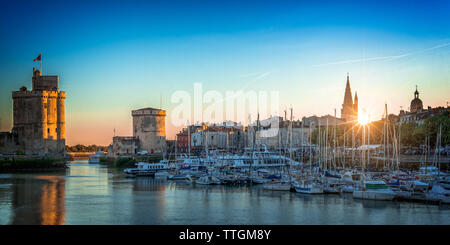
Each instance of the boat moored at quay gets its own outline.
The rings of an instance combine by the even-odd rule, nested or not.
[[[364,184],[361,190],[355,190],[353,193],[353,198],[359,199],[376,200],[391,201],[396,197],[396,193],[390,189],[388,187],[385,182],[381,181],[364,181]]]
[[[168,170],[168,166],[166,162],[163,161],[159,163],[152,163],[140,162],[136,163],[136,167],[134,168],[127,168],[123,170],[124,173],[130,176],[135,176],[133,177],[142,176],[154,176],[156,172],[161,171],[166,171]]]

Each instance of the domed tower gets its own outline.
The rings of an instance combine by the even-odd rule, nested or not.
[[[410,108],[410,112],[413,113],[419,112],[423,110],[423,104],[421,100],[419,98],[419,93],[417,89],[417,84],[416,86],[416,91],[414,93],[414,98],[411,102]]]

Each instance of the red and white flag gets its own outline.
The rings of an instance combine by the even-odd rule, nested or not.
[[[33,62],[37,61],[41,61],[41,54],[39,54],[33,61]]]

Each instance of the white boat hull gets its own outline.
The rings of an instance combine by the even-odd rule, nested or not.
[[[263,188],[263,189],[267,190],[278,191],[290,191],[291,187],[291,185],[289,184],[265,184]]]
[[[298,186],[296,187],[295,188],[296,192],[304,194],[322,194],[324,193],[322,188],[314,187],[302,187]]]
[[[395,198],[396,194],[394,192],[390,191],[363,191],[359,190],[353,192],[353,198],[360,199],[374,200],[391,201]]]

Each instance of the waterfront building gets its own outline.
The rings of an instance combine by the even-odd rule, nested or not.
[[[321,116],[317,116],[303,117],[302,119],[302,123],[304,123],[305,127],[307,126],[311,126],[311,129],[312,131],[316,129],[319,125],[320,122],[321,127],[325,127],[327,124],[327,120],[328,122],[328,126],[330,127],[336,125],[334,124],[339,125],[345,123],[346,123],[346,121],[342,119],[338,118],[328,114],[328,115]]]
[[[118,157],[116,156],[126,155],[137,154],[139,147],[140,146],[139,141],[136,137],[130,136],[115,136],[111,145],[109,146],[108,151],[108,155],[112,157]]]
[[[19,91],[12,91],[13,107],[13,127],[12,132],[4,132],[0,133],[0,153],[7,154],[12,154],[20,152],[26,155],[65,155],[65,103],[66,93],[59,90],[59,76],[45,76],[37,69],[33,68],[32,87],[32,91],[28,90],[26,86],[21,87]]]
[[[291,127],[291,121],[279,116],[274,116],[267,119],[261,120],[258,126],[254,125],[249,125],[247,132],[247,146],[252,148],[253,144],[253,135],[256,131],[255,140],[255,147],[265,147],[273,150],[281,147],[282,148],[290,147],[297,148],[308,144],[310,134],[309,125],[302,125],[303,122],[296,120],[292,120],[292,130]]]
[[[437,107],[433,108],[429,106],[425,110],[423,107],[423,103],[421,99],[419,97],[419,93],[416,85],[416,89],[414,93],[414,97],[410,104],[410,111],[408,111],[400,110],[400,112],[398,116],[398,120],[402,123],[407,123],[414,122],[418,124],[418,125],[422,125],[425,121],[428,118],[442,113],[450,110],[450,108],[447,104],[447,107]]]
[[[122,155],[129,155],[136,154],[140,152],[146,152],[149,154],[163,154],[166,149],[166,142],[165,121],[166,111],[164,110],[152,108],[142,108],[144,109],[133,110],[131,114],[133,118],[133,136],[115,136],[112,143],[108,149],[108,156],[115,157]]]
[[[242,126],[237,124],[230,124],[225,123],[221,124],[212,124],[208,125],[204,124],[205,127],[190,134],[191,140],[191,147],[195,149],[202,149],[207,146],[209,150],[210,149],[226,149],[232,151],[241,149],[245,147],[245,134]]]
[[[176,142],[177,152],[180,153],[188,153],[189,151],[189,143],[190,137],[187,128],[183,128],[176,136]]]
[[[353,101],[352,96],[352,95],[349,78],[349,76],[347,73],[347,81],[345,90],[344,101],[342,105],[341,113],[341,117],[344,121],[349,122],[356,121],[358,118],[358,99],[357,92],[355,92],[355,96]]]
[[[145,109],[134,110],[132,111],[133,123],[133,136],[139,140],[140,151],[155,152],[164,152],[166,147],[166,142],[165,121],[166,111],[164,110],[152,108],[143,108]]]

